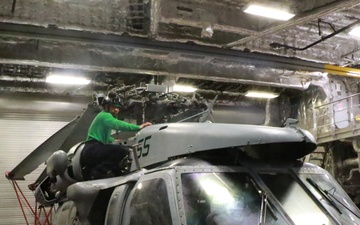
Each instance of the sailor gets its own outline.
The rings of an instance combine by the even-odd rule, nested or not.
[[[84,169],[83,171],[84,179],[97,179],[121,175],[118,166],[121,161],[129,154],[129,150],[126,146],[119,144],[112,144],[115,140],[111,135],[111,130],[122,131],[138,131],[153,124],[147,122],[140,125],[140,126],[128,123],[117,119],[117,116],[123,106],[122,100],[115,92],[110,92],[102,101],[101,105],[103,106],[104,110],[99,113],[94,119],[89,128],[87,138],[85,142],[85,146],[81,158],[81,164]]]

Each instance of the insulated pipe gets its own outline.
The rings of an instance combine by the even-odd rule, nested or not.
[[[342,168],[359,168],[359,158],[352,158],[344,160],[341,167],[338,168],[344,167]]]
[[[354,150],[358,155],[358,157],[354,159],[352,159],[352,161],[355,161],[355,164],[357,168],[360,168],[360,144],[359,142],[360,140],[356,139],[358,138],[354,138],[352,141],[352,145]],[[351,161],[351,159],[349,160]]]
[[[325,37],[324,37],[319,40],[312,43],[311,44],[301,48],[296,47],[282,44],[278,43],[272,43],[271,42],[270,47],[277,49],[282,48],[288,49],[292,49],[298,51],[303,51],[307,49],[332,37],[354,26],[360,23],[360,20],[358,20],[346,26],[330,34]]]
[[[359,142],[360,140],[356,139],[358,138],[354,138],[352,141],[352,145],[354,150],[355,150],[356,153],[360,154],[360,143]]]
[[[94,45],[101,49],[105,46],[112,46],[130,48],[136,49],[140,51],[145,50],[163,51],[169,54],[189,54],[193,56],[213,58],[214,59],[223,59],[224,63],[223,67],[226,68],[233,62],[239,65],[244,65],[245,69],[254,67],[266,69],[270,68],[302,72],[306,71],[311,72],[327,72],[335,75],[348,76],[360,76],[360,70],[351,68],[343,67],[316,62],[293,58],[253,52],[246,52],[235,50],[206,46],[192,45],[180,43],[170,43],[133,37],[126,37],[113,34],[108,34],[84,31],[57,29],[49,29],[44,27],[4,23],[0,23],[0,32],[5,35],[18,37],[35,38],[41,40],[60,40],[66,43],[81,43],[81,45],[89,44]],[[206,69],[202,69],[193,74],[189,71],[183,74],[179,71],[167,71],[168,67],[164,67],[162,71],[152,70],[140,64],[134,68],[127,65],[120,64],[106,65],[84,65],[83,61],[76,64],[69,62],[64,62],[52,63],[39,60],[35,61],[31,57],[19,60],[15,60],[22,55],[15,55],[10,59],[0,61],[5,64],[10,64],[17,63],[29,65],[38,65],[51,66],[63,68],[65,63],[74,67],[78,67],[84,70],[98,70],[112,72],[131,72],[137,74],[162,75],[169,75],[173,73],[183,77],[205,79],[214,78]],[[230,80],[239,80],[239,74],[231,74],[223,75],[217,74],[215,78]],[[125,61],[129,60],[129,56],[118,54],[116,61]],[[199,68],[208,68],[208,62],[198,62]],[[174,62],[162,59],[165,65],[170,65]],[[156,58],[156,54],[152,55],[146,54],[151,59]],[[247,79],[240,78],[242,81]]]

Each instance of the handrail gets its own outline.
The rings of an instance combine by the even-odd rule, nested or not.
[[[313,107],[314,109],[328,105],[332,104],[336,102],[351,98],[355,96],[356,96],[360,95],[360,93],[355,93],[357,94],[353,94],[346,97],[340,98],[336,100],[331,102],[325,103],[322,105]]]
[[[356,116],[360,114],[360,93],[356,93],[318,106],[312,107],[313,113],[313,135],[318,139],[318,137],[325,137],[329,140],[335,140],[338,134],[343,133],[347,128],[348,135],[349,137],[353,135],[356,128],[356,121],[357,123]],[[339,107],[338,103],[342,103],[341,107]]]

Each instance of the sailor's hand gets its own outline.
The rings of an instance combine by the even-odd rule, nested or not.
[[[140,125],[140,129],[142,129],[148,126],[152,125],[152,123],[148,122],[146,122]]]

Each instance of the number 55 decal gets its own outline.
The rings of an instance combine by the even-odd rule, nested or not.
[[[151,139],[151,135],[144,138],[145,139],[140,139],[138,142],[139,146],[137,148],[137,156],[139,159],[142,155],[142,157],[146,157],[149,153],[150,149],[150,144],[147,143],[147,141]],[[144,149],[144,153],[143,151]]]

